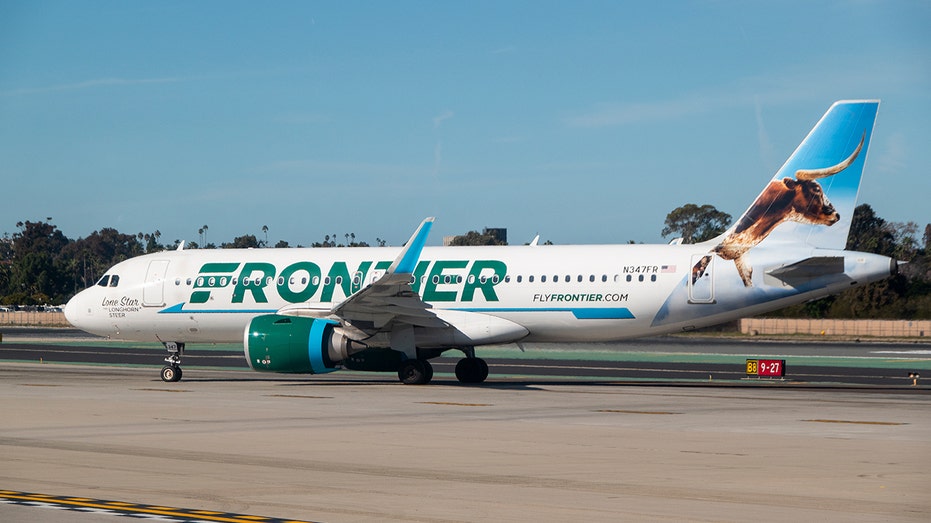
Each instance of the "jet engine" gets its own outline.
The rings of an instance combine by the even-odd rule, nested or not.
[[[347,338],[338,327],[338,323],[331,320],[271,314],[255,317],[246,328],[244,334],[244,351],[248,364],[253,370],[270,372],[319,374],[337,370],[338,364],[354,353],[365,350],[367,346]]]

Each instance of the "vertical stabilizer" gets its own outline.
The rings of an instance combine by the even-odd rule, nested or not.
[[[714,241],[718,242],[711,252],[724,259],[734,261],[746,286],[751,286],[751,270],[743,256],[758,245],[788,244],[839,250],[844,249],[856,202],[864,165],[879,104],[878,100],[868,101],[839,101],[833,104],[748,209],[728,231]],[[693,282],[703,274],[710,260],[709,254],[693,267]]]
[[[815,248],[844,249],[857,199],[861,179],[879,104],[879,100],[869,101],[839,101],[834,103],[786,162],[777,172],[770,183],[732,229],[736,234],[753,226],[762,230],[758,221],[778,221],[766,239],[770,243],[783,242],[805,242]],[[790,203],[787,195],[774,199],[773,188],[781,186],[795,189],[795,198]]]

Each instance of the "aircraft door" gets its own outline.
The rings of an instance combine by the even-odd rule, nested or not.
[[[146,275],[143,291],[143,306],[164,306],[164,282],[167,274],[168,260],[153,260],[149,265]]]
[[[695,267],[700,262],[707,256],[709,260],[702,276],[693,283],[691,275],[688,278],[688,285],[689,303],[698,304],[707,304],[714,303],[714,268],[716,256],[709,254],[696,254],[691,256],[691,267]]]

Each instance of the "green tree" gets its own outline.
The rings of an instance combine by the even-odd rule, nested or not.
[[[931,255],[931,224],[927,224],[925,227],[923,237],[923,249],[925,255]]]
[[[70,291],[70,280],[65,259],[61,254],[70,241],[58,228],[48,221],[27,222],[16,223],[20,231],[12,235],[12,257],[9,276],[8,291],[12,294],[23,295],[23,304],[41,304],[49,301],[62,302]]]
[[[241,249],[246,248],[258,248],[262,246],[255,235],[244,235],[234,238],[232,243],[225,243],[221,244],[221,248],[227,249],[232,248],[237,248]]]
[[[62,250],[63,261],[68,270],[71,287],[70,291],[74,292],[92,285],[111,267],[117,263],[142,254],[148,252],[148,247],[152,247],[154,234],[139,235],[124,234],[113,228],[104,228],[93,232],[85,238],[80,238],[72,242]],[[145,250],[140,242],[140,235],[149,245]]]
[[[492,234],[485,234],[472,230],[463,235],[455,236],[450,243],[451,246],[479,246],[502,245],[507,245],[507,243],[500,240]]]
[[[730,214],[717,210],[714,206],[707,204],[699,206],[690,203],[676,208],[667,215],[661,235],[665,237],[671,234],[675,234],[683,239],[683,243],[699,243],[713,238],[724,232],[732,219]]]
[[[370,245],[363,241],[356,241],[355,233],[345,233],[344,237],[346,238],[346,244],[337,244],[337,234],[330,235],[326,235],[323,242],[315,242],[311,244],[311,247],[321,248],[336,247],[367,247]]]
[[[894,235],[884,220],[877,215],[870,205],[862,204],[855,207],[845,249],[850,250],[880,254],[886,256],[893,256],[896,248]]]

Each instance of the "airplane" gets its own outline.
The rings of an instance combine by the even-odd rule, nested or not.
[[[170,383],[182,378],[181,360],[186,344],[242,342],[247,363],[255,371],[320,374],[342,369],[395,372],[404,384],[428,384],[434,375],[430,360],[450,350],[464,353],[454,369],[458,381],[478,384],[488,377],[488,364],[475,354],[477,347],[493,344],[522,344],[532,342],[601,342],[688,331],[813,300],[895,275],[898,262],[880,255],[844,250],[879,104],[878,100],[834,102],[748,209],[726,232],[711,240],[693,245],[675,241],[667,245],[558,245],[426,247],[434,218],[425,218],[402,248],[183,249],[148,254],[117,263],[93,286],[78,293],[65,307],[66,320],[79,329],[113,339],[162,342],[169,352],[160,377]]]

